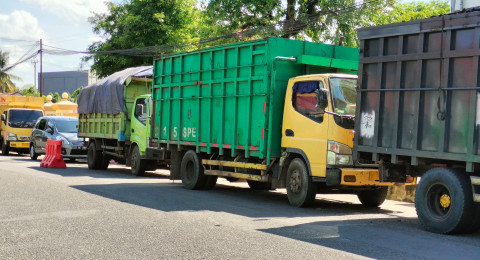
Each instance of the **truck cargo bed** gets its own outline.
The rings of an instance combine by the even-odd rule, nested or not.
[[[474,165],[480,162],[479,148],[480,128],[480,88],[479,67],[480,45],[480,12],[467,12],[396,24],[360,29],[357,34],[361,42],[359,73],[360,93],[357,98],[355,146],[354,156],[359,160],[374,161],[384,160],[393,163],[403,162],[413,165],[459,162],[471,173],[474,169]]]
[[[295,76],[316,73],[337,72],[356,73],[358,54],[357,49],[316,43],[275,38],[258,40],[221,46],[188,53],[182,53],[169,56],[154,61],[153,97],[154,103],[154,123],[153,136],[161,143],[169,145],[187,145],[196,146],[196,150],[209,153],[214,149],[218,149],[221,155],[226,148],[233,155],[237,149],[243,152],[246,157],[270,158],[280,156],[281,129],[285,93],[288,79]],[[294,62],[287,59],[291,57]]]

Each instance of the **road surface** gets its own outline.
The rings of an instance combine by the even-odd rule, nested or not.
[[[40,167],[40,159],[32,162],[28,156],[0,156],[0,259],[250,259],[361,259],[365,258],[388,259],[480,259],[480,233],[451,236],[434,234],[422,230],[417,220],[413,204],[388,200],[378,209],[364,209],[354,195],[318,195],[313,207],[304,209],[294,208],[288,204],[284,189],[271,192],[249,190],[247,183],[231,183],[221,178],[215,189],[208,191],[193,191],[183,189],[179,181],[173,182],[168,179],[168,170],[159,170],[144,177],[129,176],[129,168],[112,164],[107,171],[90,171],[85,163],[67,163],[67,169],[49,169]]]

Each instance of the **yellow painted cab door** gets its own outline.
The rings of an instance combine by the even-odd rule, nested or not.
[[[318,105],[318,96],[323,94],[325,99],[327,91],[323,77],[318,76],[307,76],[299,78],[291,79],[287,89],[284,108],[284,116],[282,130],[282,147],[297,149],[303,152],[307,159],[313,176],[320,177],[325,177],[326,167],[327,148],[328,126],[328,118],[324,112],[324,108]]]

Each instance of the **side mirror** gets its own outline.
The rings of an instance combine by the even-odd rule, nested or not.
[[[52,134],[54,133],[54,130],[51,128],[47,128],[46,131],[47,133]]]
[[[4,121],[2,122],[6,123],[6,118],[5,114],[1,114],[1,121]]]
[[[145,106],[141,104],[137,104],[135,108],[135,116],[139,116],[143,114],[144,107]]]
[[[322,111],[323,111],[327,108],[328,104],[328,91],[325,89],[320,89],[317,95],[317,110]]]

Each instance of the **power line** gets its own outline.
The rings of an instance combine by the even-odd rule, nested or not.
[[[335,14],[348,9],[358,8],[381,0],[371,0],[332,10],[323,10],[313,14],[293,20],[287,20],[275,23],[276,24],[262,26],[216,37],[204,39],[200,39],[195,42],[168,44],[135,48],[104,51],[78,51],[65,49],[44,44],[41,52],[50,55],[76,55],[80,54],[87,55],[120,55],[146,57],[150,57],[167,53],[171,53],[175,50],[185,50],[189,48],[198,47],[220,40],[238,38],[236,39],[249,38],[258,34],[277,35],[291,35],[302,31],[313,23],[318,21],[321,16],[330,13]],[[40,53],[40,50],[23,59],[28,52],[20,58],[17,62],[2,71],[6,71],[34,57]],[[29,41],[27,40],[19,40],[4,38],[0,38],[13,41]],[[33,41],[36,48],[38,45],[38,41]]]

